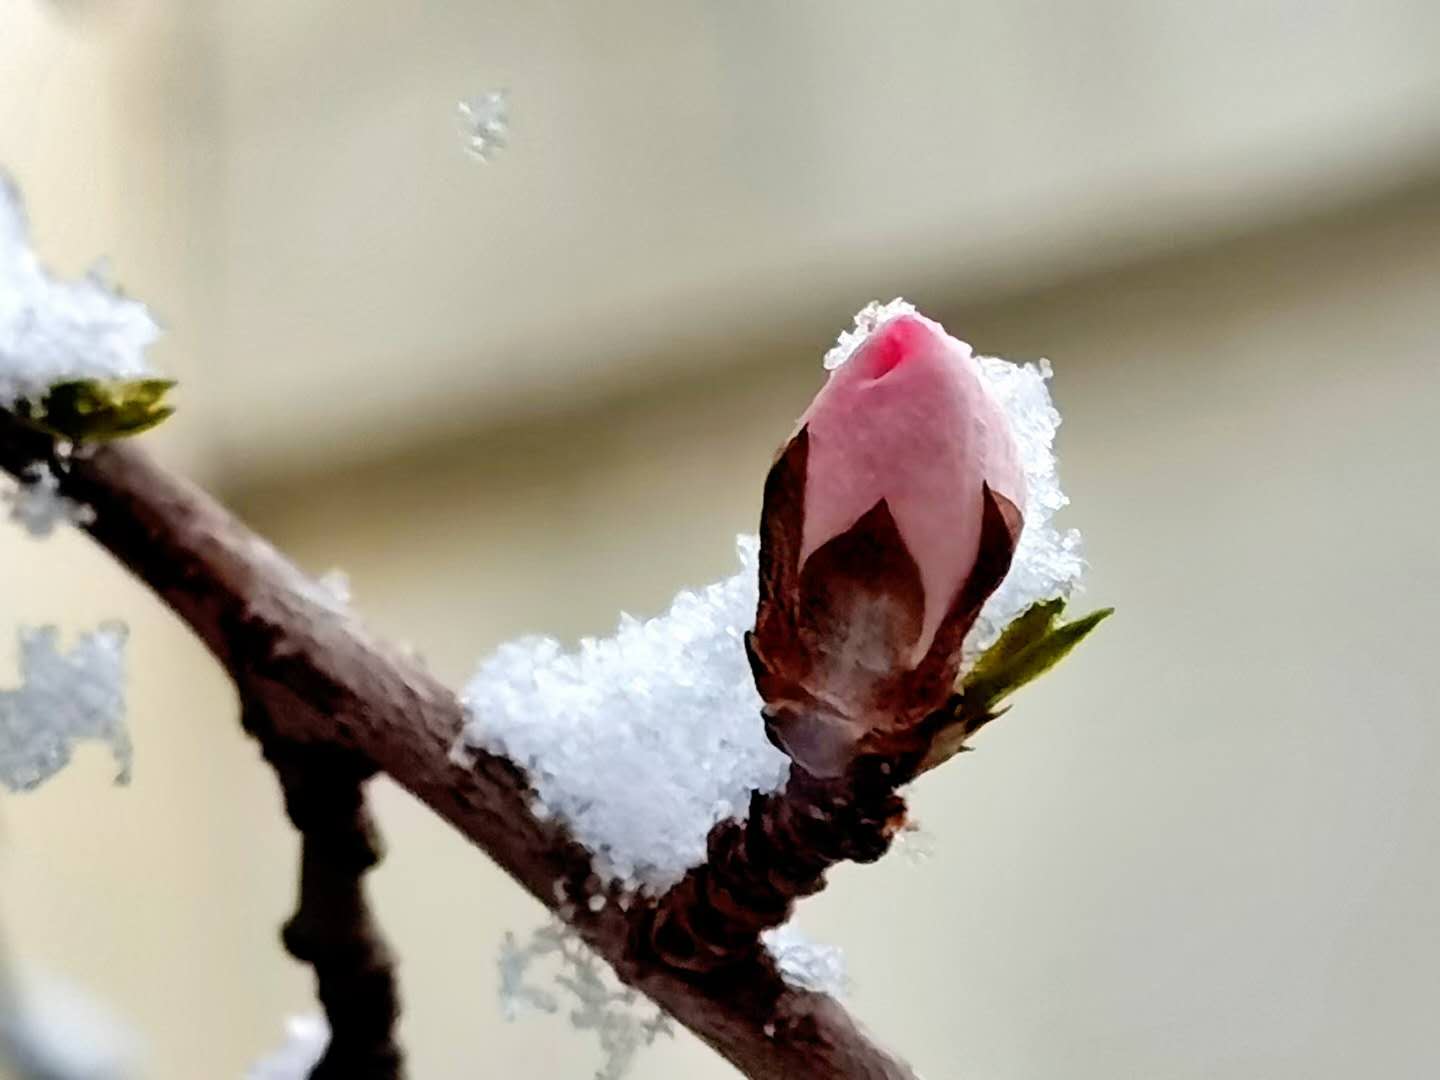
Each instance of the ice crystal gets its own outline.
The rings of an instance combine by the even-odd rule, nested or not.
[[[30,245],[28,228],[18,188],[0,171],[0,408],[13,404],[17,398],[39,398],[54,383],[82,379],[134,379],[154,374],[145,352],[159,335],[158,325],[142,303],[123,296],[104,280],[104,270],[100,267],[76,281],[57,281],[40,263]]]
[[[94,521],[94,512],[90,507],[72,500],[59,493],[59,480],[47,464],[39,463],[29,467],[23,481],[0,493],[0,497],[10,504],[9,518],[37,539],[47,537],[62,523],[83,525]]]
[[[131,764],[131,744],[124,724],[123,653],[126,631],[122,624],[110,623],[80,637],[67,653],[58,648],[58,632],[52,627],[20,631],[20,684],[17,689],[0,691],[0,783],[12,791],[30,790],[40,785],[68,763],[75,743],[94,739],[108,744],[118,766],[117,782],[128,782]]]
[[[508,91],[502,89],[487,92],[475,98],[459,103],[458,110],[465,151],[477,160],[489,162],[508,145],[509,129],[509,108]]]
[[[648,1009],[637,992],[618,983],[605,964],[562,923],[554,920],[535,931],[523,947],[510,932],[505,935],[499,958],[501,1011],[507,1020],[516,1020],[527,1007],[551,1014],[560,1011],[563,997],[553,989],[527,981],[537,964],[551,969],[554,986],[568,993],[571,1023],[579,1030],[596,1032],[603,1060],[595,1075],[596,1080],[622,1080],[638,1053],[662,1034],[671,1034],[669,1019],[661,1011]]]
[[[762,942],[774,961],[783,979],[790,985],[799,989],[844,997],[849,984],[843,951],[838,947],[815,942],[789,922],[760,935]]]
[[[305,1080],[323,1056],[330,1040],[330,1030],[324,1017],[318,1014],[291,1017],[286,1020],[286,1039],[280,1047],[252,1065],[245,1074],[245,1080]]]

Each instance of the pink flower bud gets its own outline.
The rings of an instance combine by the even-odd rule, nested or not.
[[[946,700],[958,672],[962,641],[984,602],[1006,574],[1022,525],[1026,483],[1006,416],[983,386],[972,351],[929,319],[907,312],[878,325],[817,395],[767,478],[761,533],[760,599],[756,627],[747,642],[771,737],[800,765],[816,776],[837,776],[859,753],[900,751],[904,735]]]

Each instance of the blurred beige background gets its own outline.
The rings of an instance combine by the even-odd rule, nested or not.
[[[732,568],[732,535],[753,528],[767,457],[820,382],[819,356],[864,301],[903,293],[987,353],[1054,360],[1064,476],[1094,564],[1087,600],[1121,612],[1078,657],[1026,695],[970,756],[921,783],[913,801],[935,853],[841,872],[800,918],[812,935],[846,946],[859,1016],[930,1078],[1422,1078],[1440,1073],[1440,863],[1435,440],[1440,378],[1440,8],[1426,0],[1028,3],[450,2],[139,0],[60,5],[0,0],[0,159],[26,187],[41,251],[71,272],[103,252],[171,328],[158,359],[182,377],[183,411],[154,439],[158,452],[212,484],[310,570],[348,570],[359,609],[457,686],[488,647],[517,633],[593,634]],[[174,619],[76,535],[38,544],[0,530],[0,620],[82,626],[119,614],[132,626],[136,783],[115,789],[97,752],[36,795],[0,799],[0,925],[25,962],[82,983],[143,1035],[145,1078],[231,1077],[278,1039],[284,1015],[308,1008],[308,982],[274,939],[291,901],[295,850],[269,773],[237,728],[230,688]],[[403,958],[405,1032],[419,1079],[591,1076],[596,1051],[556,1018],[499,1019],[494,958],[502,931],[536,926],[539,909],[404,794],[377,792],[391,854],[374,879],[381,914]],[[513,91],[513,146],[489,166],[465,159],[454,124],[455,101],[500,85]],[[644,1054],[636,1078],[731,1076],[722,1062],[685,1034]]]

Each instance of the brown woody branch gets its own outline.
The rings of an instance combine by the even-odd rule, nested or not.
[[[378,833],[365,804],[363,785],[374,773],[374,767],[354,751],[323,745],[298,745],[276,736],[269,716],[258,709],[244,709],[244,726],[259,741],[281,784],[288,817],[302,836],[299,905],[281,934],[285,948],[297,959],[314,967],[319,998],[329,1023],[330,1037],[323,1056],[311,1074],[312,1080],[403,1080],[403,1055],[393,1035],[400,1008],[393,961],[366,899],[362,878],[383,856]]]
[[[169,473],[132,446],[113,445],[61,462],[51,442],[0,411],[0,466],[17,476],[35,460],[52,460],[64,493],[96,511],[88,531],[190,625],[234,680],[248,706],[269,718],[275,737],[298,747],[325,748],[387,774],[457,828],[549,909],[565,906],[574,929],[625,981],[643,992],[749,1076],[761,1080],[915,1080],[908,1066],[869,1040],[835,999],[786,985],[754,941],[751,929],[779,922],[792,898],[818,889],[826,865],[883,848],[896,820],[891,782],[847,793],[793,779],[785,794],[763,798],[743,831],[768,836],[747,874],[714,873],[720,886],[704,890],[696,872],[656,906],[606,904],[598,913],[574,902],[598,886],[586,851],[553,822],[541,822],[530,811],[531,795],[522,772],[506,759],[480,752],[467,768],[455,764],[448,754],[464,723],[463,708],[452,693],[410,659],[372,638],[354,618],[328,604],[310,579],[201,490]],[[666,924],[712,949],[717,930],[720,956],[687,965]],[[736,850],[734,823],[716,827],[711,854]],[[782,882],[771,897],[751,887],[758,872]]]
[[[882,856],[904,821],[905,809],[889,773],[862,769],[842,780],[819,780],[793,765],[784,790],[771,794],[754,793],[746,821],[721,821],[709,833],[706,863],[691,870],[657,905],[650,928],[650,943],[671,966],[702,972],[722,969],[757,954],[759,932],[785,923],[796,900],[823,889],[825,871],[841,861],[872,862]]]

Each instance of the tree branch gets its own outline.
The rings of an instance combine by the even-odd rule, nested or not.
[[[549,909],[566,905],[572,927],[614,970],[755,1080],[915,1080],[909,1067],[870,1041],[836,1000],[786,985],[761,949],[731,947],[723,963],[689,971],[652,944],[662,911],[690,926],[705,918],[680,891],[655,906],[606,904],[598,913],[575,901],[597,888],[587,852],[554,823],[538,821],[528,808],[533,798],[522,772],[508,760],[481,752],[462,768],[448,754],[463,726],[464,710],[452,693],[412,661],[374,639],[348,614],[335,608],[310,579],[198,488],[169,474],[134,447],[111,445],[59,462],[49,441],[0,412],[0,466],[17,475],[35,460],[51,460],[63,493],[95,509],[88,531],[186,621],[231,675],[246,702],[271,717],[276,736],[295,744],[346,750],[388,775],[456,827]],[[796,808],[814,807],[816,792],[796,792],[769,799],[778,811],[793,794]],[[818,886],[823,866],[806,870],[807,892]],[[831,819],[841,832],[850,819],[842,812]]]
[[[318,993],[331,1033],[324,1055],[311,1074],[311,1080],[403,1080],[402,1053],[393,1035],[400,1008],[393,961],[364,895],[363,875],[383,857],[378,834],[364,801],[363,784],[376,770],[353,751],[318,745],[296,745],[276,736],[268,714],[254,708],[244,710],[244,727],[260,741],[265,756],[280,778],[288,817],[302,835],[299,909],[283,929],[282,940],[293,957],[314,967]]]

